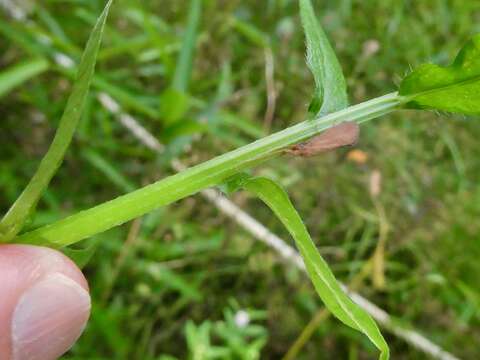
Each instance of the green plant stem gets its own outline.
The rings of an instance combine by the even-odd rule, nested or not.
[[[346,121],[354,121],[361,123],[381,116],[400,108],[406,100],[395,92],[345,109],[320,118],[305,121],[242,147],[190,168],[184,171],[115,199],[78,213],[56,222],[15,238],[16,242],[40,245],[46,245],[57,248],[67,246],[143,215],[154,209],[174,202],[196,193],[203,189],[220,184],[238,172],[255,166],[273,157],[280,155],[285,148],[305,140],[336,124]]]

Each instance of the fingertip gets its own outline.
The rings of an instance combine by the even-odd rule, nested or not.
[[[25,245],[1,245],[0,250],[0,316],[0,348],[5,355],[0,355],[0,360],[21,360],[26,359],[45,360],[56,359],[68,350],[78,338],[86,325],[90,312],[90,299],[87,281],[76,265],[64,255],[59,252],[50,249]]]

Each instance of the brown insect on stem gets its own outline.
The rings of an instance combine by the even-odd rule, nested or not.
[[[356,122],[350,121],[343,122],[326,130],[319,135],[305,142],[294,145],[285,151],[290,154],[297,156],[308,157],[333,150],[340,147],[354,145],[358,141],[359,133],[359,126]]]

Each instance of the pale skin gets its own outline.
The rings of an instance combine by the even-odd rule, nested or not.
[[[70,259],[58,252],[50,249],[23,245],[0,245],[0,360],[55,360],[69,350],[82,333],[89,318],[91,305],[87,282],[82,273]]]

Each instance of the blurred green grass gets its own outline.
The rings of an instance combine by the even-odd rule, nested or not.
[[[189,88],[173,94],[167,92],[175,78],[177,59],[184,37],[190,2],[169,0],[144,2],[120,0],[114,6],[99,59],[94,87],[77,136],[30,226],[35,227],[106,200],[171,173],[169,159],[178,155],[186,164],[194,164],[251,141],[263,134],[268,91],[265,79],[266,46],[273,52],[275,85],[278,93],[272,132],[304,119],[314,83],[304,62],[304,41],[295,0],[243,1],[204,0]],[[389,227],[386,246],[386,289],[377,289],[367,277],[359,291],[405,324],[412,325],[460,358],[475,359],[480,355],[475,339],[480,336],[479,233],[480,197],[479,180],[480,126],[475,119],[407,111],[364,125],[359,147],[369,158],[363,163],[353,162],[345,150],[312,159],[281,159],[255,171],[279,179],[287,188],[320,249],[340,279],[349,283],[372,256],[379,237],[379,212],[368,191],[372,172],[378,169],[382,176],[382,190],[376,201],[384,208]],[[234,358],[281,358],[321,306],[307,280],[197,196],[151,214],[138,221],[98,236],[99,249],[85,270],[92,289],[95,309],[86,332],[66,359],[158,359],[194,357],[195,349],[210,343],[213,353]],[[480,30],[480,4],[475,0],[381,1],[314,1],[341,62],[348,80],[351,104],[392,91],[409,68],[428,60],[447,64],[464,42]],[[0,213],[5,212],[24,187],[49,144],[70,92],[72,71],[52,63],[49,69],[0,98]],[[53,59],[64,53],[77,61],[95,19],[103,5],[103,1],[48,1],[34,5],[26,24],[0,17],[0,69],[7,69],[39,57]],[[371,358],[375,352],[368,341],[335,321],[325,320],[300,354],[301,359]],[[139,144],[95,99],[99,91],[107,92],[167,146],[161,157]],[[286,240],[288,236],[268,210],[240,194],[235,200]],[[387,333],[394,359],[422,359],[426,356]],[[235,332],[233,315],[243,309],[251,311],[254,330]]]

